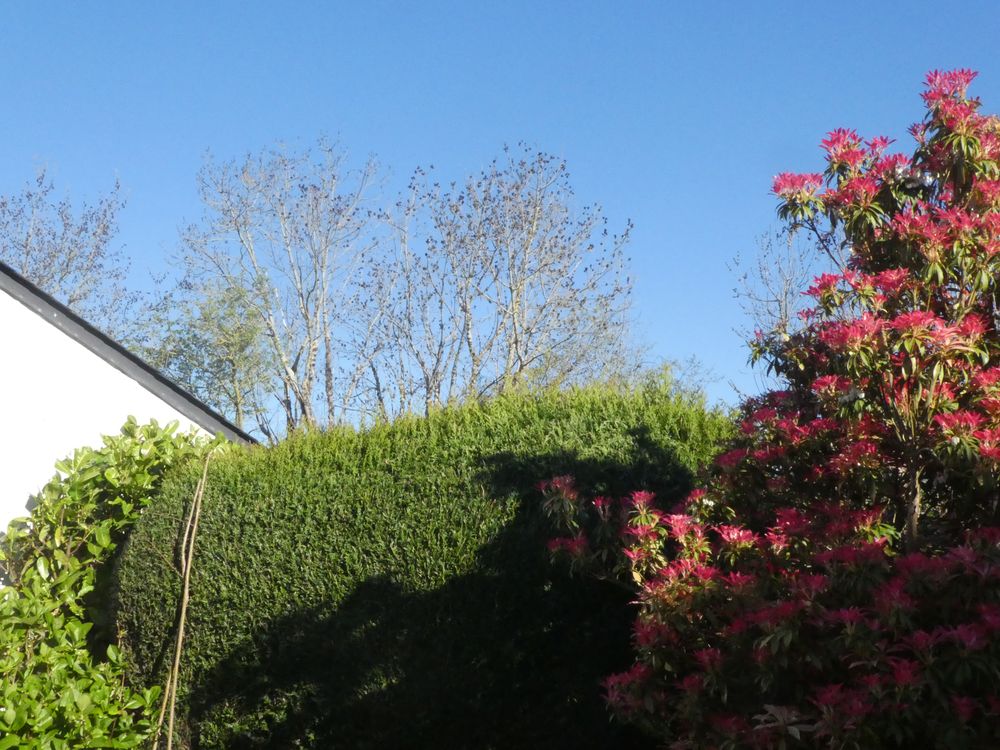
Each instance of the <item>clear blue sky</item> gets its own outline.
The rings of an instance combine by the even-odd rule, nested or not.
[[[465,2],[354,2],[3,3],[0,7],[0,65],[3,97],[0,124],[0,192],[16,191],[43,165],[73,199],[94,199],[119,179],[128,201],[118,233],[139,279],[177,248],[177,228],[200,215],[194,178],[206,150],[228,158],[281,141],[304,146],[321,134],[337,139],[359,161],[373,153],[401,182],[416,165],[435,164],[442,176],[457,177],[480,169],[508,142],[525,141],[567,159],[580,202],[602,203],[613,227],[631,218],[636,224],[631,250],[638,322],[656,357],[698,357],[721,378],[708,389],[713,397],[734,400],[727,379],[754,391],[745,348],[732,329],[742,324],[726,260],[754,250],[754,239],[775,221],[770,178],[779,171],[819,171],[819,139],[834,126],[853,126],[866,135],[894,135],[908,149],[905,127],[921,115],[918,95],[924,73],[931,68],[971,67],[981,72],[974,88],[990,111],[1000,111],[1000,4],[993,2],[580,2]]]

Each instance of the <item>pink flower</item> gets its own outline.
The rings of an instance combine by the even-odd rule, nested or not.
[[[725,575],[720,578],[725,584],[734,589],[742,589],[754,585],[757,581],[756,577],[750,574],[734,571]]]
[[[704,671],[710,672],[718,669],[722,662],[723,657],[721,651],[716,648],[706,648],[695,651],[693,655],[694,659]]]
[[[847,321],[826,323],[819,333],[819,340],[835,351],[854,349],[871,342],[874,337],[884,329],[886,323],[866,312],[859,318]]]
[[[1000,181],[983,179],[975,179],[975,188],[980,195],[983,201],[989,204],[996,204],[1000,199]]]
[[[623,553],[632,563],[634,565],[644,562],[650,558],[651,552],[645,548],[641,547],[635,548],[630,547],[623,549]]]
[[[802,202],[813,196],[822,184],[822,174],[805,174],[781,173],[774,177],[772,188],[773,193],[787,200],[796,200]]]
[[[637,525],[631,525],[626,529],[625,533],[633,538],[635,542],[641,545],[647,542],[655,541],[660,537],[657,525],[635,524]]]
[[[844,279],[843,275],[824,273],[813,279],[813,285],[809,287],[805,293],[818,299],[835,291],[836,291],[838,284]]]
[[[825,614],[825,618],[829,621],[847,626],[853,626],[865,621],[865,614],[859,607],[848,607],[829,611]]]
[[[874,201],[881,187],[880,183],[873,177],[863,175],[847,180],[841,184],[835,194],[827,196],[828,200],[847,205],[870,206]]]
[[[811,388],[814,392],[820,395],[837,395],[849,391],[852,385],[850,380],[844,377],[832,374],[819,377],[813,381]]]
[[[950,99],[943,99],[938,103],[937,115],[947,128],[956,131],[963,131],[968,132],[982,121],[976,113],[979,105],[977,101],[958,101]]]
[[[715,459],[715,463],[721,468],[728,470],[734,468],[745,459],[748,453],[747,449],[743,448],[738,448],[727,452],[720,455]]]
[[[916,630],[906,640],[916,652],[928,652],[936,645],[941,642],[945,635],[942,631],[937,631],[929,632],[922,630]]]
[[[991,390],[1000,383],[1000,367],[992,367],[979,371],[973,378],[973,384],[979,389],[985,392]]]
[[[676,539],[680,539],[686,536],[692,529],[694,522],[690,516],[682,514],[667,515],[664,520],[670,528],[671,533]]]
[[[685,500],[684,504],[687,508],[698,504],[706,497],[707,491],[703,488],[698,488],[690,492]]]
[[[945,325],[945,323],[932,313],[927,311],[912,311],[898,316],[890,322],[890,327],[895,330],[915,332],[920,331],[928,331],[933,328]]]
[[[882,271],[875,275],[874,280],[874,286],[885,294],[893,294],[901,290],[905,285],[909,277],[909,271],[904,268],[896,268]]]
[[[761,424],[765,424],[770,422],[777,418],[778,414],[777,410],[772,407],[766,406],[758,409],[750,415],[749,420],[755,423]]]
[[[979,704],[974,698],[963,696],[951,696],[951,703],[955,716],[963,723],[967,723],[974,717]]]
[[[753,617],[758,623],[768,625],[778,625],[790,619],[796,615],[802,610],[804,605],[801,601],[782,601],[761,609],[754,613]]]
[[[919,145],[923,146],[926,142],[929,126],[925,123],[920,122],[910,125],[907,129],[907,131]]]
[[[778,553],[785,549],[789,546],[788,539],[784,532],[779,529],[769,529],[764,535],[764,539],[767,543],[773,552]]]
[[[910,158],[902,154],[893,154],[891,155],[873,155],[877,160],[872,170],[877,177],[886,182],[897,182],[912,174],[912,163]]]
[[[580,557],[587,553],[588,546],[588,542],[586,537],[582,534],[572,537],[556,538],[549,541],[547,546],[550,551],[554,553],[564,551],[572,557]]]
[[[808,436],[813,437],[822,433],[833,431],[838,429],[840,425],[837,420],[830,418],[816,418],[805,424],[803,428]]]
[[[756,534],[749,530],[743,527],[732,525],[721,524],[715,527],[724,545],[729,546],[736,546],[755,543],[756,539]]]
[[[841,705],[841,712],[852,722],[863,718],[869,714],[873,709],[873,705],[870,699],[864,694],[856,690],[852,690],[847,693],[846,698]]]
[[[975,215],[956,206],[945,209],[938,209],[936,212],[937,217],[953,235],[958,236],[965,234],[970,234],[976,231],[979,223],[978,219]]]
[[[994,526],[984,526],[968,531],[968,540],[970,543],[975,542],[979,542],[989,546],[996,546],[1000,545],[1000,527]]]
[[[919,553],[910,553],[896,559],[896,566],[900,573],[907,577],[922,576],[940,577],[948,572],[952,564],[945,558],[938,556],[932,557]]]
[[[639,689],[650,680],[653,674],[652,668],[648,665],[643,663],[636,663],[629,671],[612,675],[605,679],[604,684],[607,701],[618,709],[626,713],[630,713],[636,710],[641,704]]]
[[[706,565],[699,563],[693,563],[690,569],[691,575],[705,583],[718,577],[719,571],[711,565]]]
[[[811,523],[808,517],[796,508],[781,508],[776,510],[775,527],[787,534],[792,535],[800,535],[808,531],[811,527]]]
[[[981,626],[977,624],[964,624],[949,629],[945,631],[947,637],[959,644],[967,651],[979,651],[989,645],[989,636],[985,629]]]
[[[703,677],[696,673],[691,673],[682,679],[679,684],[680,688],[684,691],[690,693],[697,693],[702,690],[704,683]]]
[[[922,675],[922,670],[920,664],[916,661],[900,658],[890,659],[893,681],[897,687],[906,687],[917,683],[920,679]]]
[[[578,492],[575,486],[575,481],[573,477],[568,475],[561,475],[553,478],[546,483],[542,483],[541,489],[558,493],[570,500],[576,500],[578,497]]]
[[[866,467],[870,468],[878,466],[881,461],[881,455],[877,445],[869,440],[859,440],[845,446],[839,453],[830,460],[829,465],[832,470],[837,473],[847,472],[856,467]]]
[[[976,342],[987,332],[987,324],[983,317],[977,314],[967,314],[959,323],[956,328],[956,333],[970,342]]]
[[[926,102],[930,105],[940,102],[943,98],[964,97],[971,82],[977,77],[978,73],[969,69],[957,69],[950,71],[931,70],[926,77],[926,89],[922,96]]]
[[[837,707],[842,701],[844,697],[844,689],[842,684],[831,684],[817,688],[813,701],[817,706],[833,708]]]
[[[633,627],[633,635],[638,648],[650,648],[661,644],[676,642],[678,637],[676,632],[664,623],[654,620],[637,619]]]
[[[877,564],[886,561],[884,540],[876,542],[847,545],[821,552],[816,555],[816,561],[829,566],[834,563],[841,563],[849,565]]]
[[[830,132],[821,143],[822,148],[826,151],[831,167],[835,167],[840,165],[857,166],[862,162],[865,156],[865,152],[862,147],[864,142],[853,129],[838,128]]]
[[[894,139],[884,136],[878,136],[869,140],[867,143],[868,148],[872,155],[877,156],[881,155],[890,144],[894,142]]]
[[[1000,631],[1000,605],[985,603],[979,605],[978,610],[980,614],[982,623],[990,632],[995,633]]]
[[[983,415],[966,410],[959,410],[951,413],[939,414],[934,417],[934,422],[945,436],[969,436],[984,423],[985,419]]]
[[[798,593],[808,599],[812,599],[826,588],[829,582],[828,576],[820,574],[802,574],[795,577],[791,583],[793,589]]]
[[[984,398],[980,399],[978,405],[981,410],[990,417],[995,417],[1000,415],[1000,397],[994,396]]]
[[[913,609],[916,605],[914,599],[906,592],[905,587],[907,582],[905,578],[897,577],[891,579],[875,592],[875,598],[876,604],[880,611],[885,612],[896,610],[908,611]]]
[[[650,508],[656,496],[653,493],[644,491],[636,491],[631,494],[629,502],[632,508],[636,510],[641,510]]]
[[[958,546],[950,548],[946,554],[946,558],[968,572],[976,572],[980,566],[980,561],[979,556],[975,550],[968,546]]]
[[[734,617],[723,630],[723,634],[727,637],[734,637],[746,631],[750,626],[754,624],[751,618],[745,617]]]
[[[766,464],[781,458],[787,455],[788,450],[786,446],[778,445],[771,445],[764,448],[754,450],[751,455],[755,461],[761,464]]]

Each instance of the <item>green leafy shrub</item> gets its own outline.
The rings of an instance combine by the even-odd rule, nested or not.
[[[207,440],[176,434],[176,422],[161,429],[155,422],[141,427],[131,417],[117,436],[106,437],[101,449],[81,449],[55,466],[60,472],[40,493],[29,517],[12,520],[0,542],[0,574],[5,585],[0,591],[0,748],[52,749],[89,747],[126,748],[139,747],[151,732],[150,715],[160,690],[155,687],[137,691],[127,687],[121,652],[107,628],[107,568],[126,532],[155,495],[166,468],[207,449]]]
[[[538,475],[571,470],[593,490],[620,491],[637,477],[666,495],[687,492],[692,470],[711,457],[730,420],[661,381],[632,392],[605,386],[541,396],[517,395],[356,432],[346,429],[297,436],[273,448],[257,447],[220,458],[210,467],[194,565],[181,686],[188,742],[197,747],[462,747],[625,746],[638,739],[609,724],[598,689],[603,674],[628,662],[627,594],[618,586],[551,575],[541,544],[543,529],[538,513],[518,501]],[[169,477],[161,501],[150,508],[132,534],[118,570],[119,621],[138,683],[161,683],[179,593],[172,566],[181,520],[197,477],[189,470]]]

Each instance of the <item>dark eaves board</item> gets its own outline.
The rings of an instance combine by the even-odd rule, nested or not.
[[[0,262],[0,289],[33,311],[49,323],[117,369],[210,434],[220,433],[233,442],[256,443],[253,438],[169,378],[83,319],[67,307],[33,284],[4,263]]]

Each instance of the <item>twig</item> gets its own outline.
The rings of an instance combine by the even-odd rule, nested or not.
[[[158,750],[160,738],[169,703],[169,717],[167,731],[167,750],[172,750],[174,733],[176,695],[185,629],[187,609],[189,604],[190,584],[195,538],[200,518],[202,502],[211,454],[205,456],[202,474],[196,487],[185,525],[181,548],[182,592],[179,604],[179,614],[173,663],[167,679],[154,737],[153,750]]]

